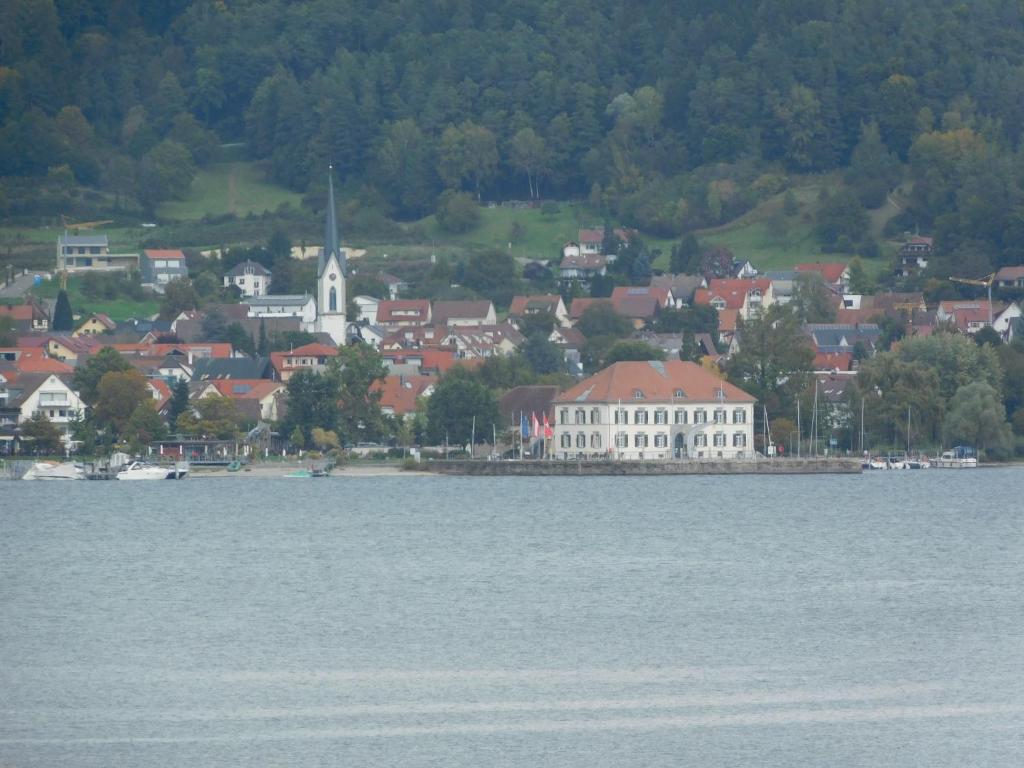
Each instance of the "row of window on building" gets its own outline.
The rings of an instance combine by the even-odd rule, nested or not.
[[[651,413],[648,409],[634,409],[631,423],[629,410],[624,408],[618,408],[613,411],[614,424],[626,425],[630,423],[641,425],[650,423],[669,424],[669,409],[657,408],[653,410],[653,422],[650,421]],[[576,408],[570,413],[570,408],[561,408],[559,412],[559,423],[563,425],[601,424],[601,408],[590,408],[589,419],[586,408]],[[727,409],[719,408],[711,412],[712,424],[746,424],[746,414],[745,408],[733,408],[731,422],[728,418]],[[673,424],[689,424],[690,413],[687,409],[679,408],[672,411]],[[692,424],[708,423],[708,410],[703,408],[697,408],[692,411]]]
[[[583,432],[576,432],[574,441],[571,433],[566,432],[561,435],[561,448],[571,448],[575,442],[575,448],[584,448],[599,449],[603,448],[601,432],[592,432],[589,437]],[[639,432],[633,435],[633,448],[646,448],[651,446],[648,433]],[[653,448],[667,448],[669,444],[669,437],[667,433],[661,432],[653,434]],[[629,435],[624,432],[619,432],[614,437],[614,447],[619,448],[629,448]],[[726,447],[728,443],[728,435],[723,432],[717,432],[712,435],[713,447]],[[732,434],[732,448],[746,448],[746,434],[742,432],[737,432]],[[693,436],[693,447],[699,448],[708,447],[708,434],[700,433]]]

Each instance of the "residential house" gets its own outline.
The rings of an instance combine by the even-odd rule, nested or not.
[[[198,381],[228,379],[239,379],[246,380],[269,379],[274,375],[270,357],[243,357],[197,359],[194,363],[193,373],[188,379]]]
[[[561,296],[557,294],[547,294],[549,295],[514,296],[508,313],[509,319],[514,322],[523,317],[530,315],[546,313],[554,317],[557,325],[566,326],[570,323],[569,316]]]
[[[119,343],[109,345],[123,354],[132,354],[159,357],[163,358],[169,355],[179,355],[191,364],[199,359],[210,358],[228,358],[233,356],[233,349],[231,344],[226,342],[198,342],[190,343],[178,342],[176,343]]]
[[[298,318],[303,330],[309,332],[316,332],[317,306],[314,297],[308,294],[283,295],[266,295],[249,297],[242,304],[247,307],[248,316],[259,318]]]
[[[612,457],[622,460],[641,460],[695,458],[740,459],[753,456],[753,431],[755,398],[695,363],[676,361],[618,362],[555,397],[552,407],[556,416],[550,453],[562,459]]]
[[[294,349],[288,352],[271,352],[271,362],[276,380],[287,383],[293,374],[300,370],[309,370],[319,373],[325,369],[330,359],[338,355],[338,348],[319,343],[312,343]]]
[[[567,370],[577,373],[582,372],[581,351],[587,339],[579,329],[566,326],[555,326],[548,340],[555,344],[562,351]]]
[[[510,323],[497,325],[477,326],[452,326],[441,340],[441,346],[454,349],[459,360],[511,355],[525,342],[524,336]]]
[[[799,274],[816,273],[820,275],[826,285],[835,293],[841,295],[849,292],[850,272],[847,264],[840,263],[807,263],[795,265],[795,271]]]
[[[271,281],[271,272],[258,262],[247,260],[237,264],[230,270],[226,272],[223,279],[225,287],[236,286],[244,297],[259,297],[267,295]]]
[[[681,273],[677,274],[665,274],[653,276],[650,283],[651,287],[667,289],[673,298],[675,308],[687,307],[692,303],[694,295],[697,289],[707,287],[707,282],[703,275],[692,275]]]
[[[352,318],[352,321],[356,321],[365,322],[372,325],[376,325],[379,305],[381,300],[375,297],[363,295],[357,295],[352,300],[358,310],[356,317]]]
[[[843,306],[837,310],[836,322],[843,324],[855,324],[867,322],[882,317],[888,317],[899,321],[908,320],[913,327],[922,324],[928,311],[922,292],[888,292],[871,295],[843,295]]]
[[[141,261],[141,281],[143,285],[151,287],[161,294],[167,283],[177,279],[187,279],[189,274],[185,255],[181,250],[173,249],[145,249]]]
[[[173,392],[167,382],[161,379],[147,379],[146,384],[150,392],[154,402],[154,406],[157,413],[164,414],[168,405],[173,397]]]
[[[587,228],[579,230],[578,241],[581,253],[585,255],[606,255],[614,258],[614,254],[604,254],[604,228]],[[636,234],[636,229],[615,228],[613,232],[615,237],[620,243],[628,245]]]
[[[432,321],[432,314],[430,301],[425,299],[397,300],[382,301],[378,304],[376,324],[392,329],[413,326],[423,326],[430,325]]]
[[[50,317],[44,306],[37,300],[30,296],[22,304],[14,305],[0,304],[0,317],[6,316],[13,320],[16,332],[20,334],[25,334],[37,331],[45,331],[49,329]]]
[[[442,340],[450,330],[444,327],[426,326],[404,326],[388,332],[379,349],[392,351],[396,350],[435,347],[441,346]]]
[[[699,289],[695,292],[694,305],[710,305],[720,312],[724,310],[737,310],[739,317],[745,320],[758,316],[760,312],[775,303],[774,289],[771,280],[766,278],[746,279],[711,279],[706,289]]]
[[[117,325],[108,315],[101,313],[94,313],[85,320],[73,331],[72,335],[76,337],[84,335],[94,335],[112,333],[117,330]]]
[[[631,320],[636,328],[640,328],[647,322],[652,321],[659,311],[668,307],[674,306],[673,297],[669,289],[655,286],[619,286],[614,289],[611,298],[612,305],[616,313]]]
[[[422,397],[429,397],[433,392],[438,380],[436,376],[412,375],[388,375],[382,380],[375,382],[371,388],[371,392],[380,392],[379,402],[382,412],[386,415],[410,419],[415,416],[417,408],[417,400]]]
[[[732,264],[731,277],[738,279],[750,279],[758,276],[759,273],[756,267],[748,260],[744,260],[734,259]]]
[[[388,332],[380,326],[364,322],[349,322],[347,332],[348,343],[364,343],[369,345],[375,349],[380,349],[383,342],[388,336]]]
[[[772,282],[773,292],[775,303],[781,306],[788,304],[792,299],[794,291],[795,283],[799,273],[794,270],[777,270],[765,272],[764,276]]]
[[[488,300],[476,300],[474,301],[435,301],[432,306],[431,311],[432,322],[438,326],[469,326],[492,325],[497,323],[494,305]]]
[[[406,366],[409,371],[421,375],[440,375],[445,373],[458,363],[465,365],[475,362],[473,360],[461,361],[456,358],[455,350],[448,348],[427,348],[412,350],[392,350],[382,351],[382,359],[392,373],[396,373],[399,366]]]
[[[590,307],[601,304],[612,306],[611,298],[589,298],[579,297],[573,299],[569,309],[570,322],[574,325],[580,320],[583,315]]]
[[[575,282],[585,287],[589,286],[594,277],[603,276],[607,273],[608,260],[605,255],[582,253],[581,254],[564,256],[559,267],[559,280],[564,285]]]
[[[78,336],[58,335],[47,336],[45,343],[46,352],[50,357],[61,361],[74,363],[82,356],[93,354],[105,345],[94,336],[86,334]]]
[[[1022,311],[1019,305],[1015,302],[1011,302],[1001,311],[996,314],[993,320],[992,326],[995,331],[1008,341],[1010,336],[1011,328],[1017,318],[1022,317]]]
[[[933,238],[916,235],[910,236],[908,232],[905,240],[898,253],[896,271],[897,275],[905,277],[913,276],[926,268],[933,251]]]
[[[816,354],[835,353],[853,353],[858,344],[867,356],[873,355],[882,332],[878,325],[873,323],[847,324],[833,323],[831,324],[805,324],[804,329],[810,338]]]
[[[1024,288],[1024,266],[1006,266],[998,270],[995,275],[994,282],[997,287],[1004,288]]]
[[[109,242],[106,235],[70,235],[66,231],[58,237],[56,271],[81,272],[91,271],[140,270],[139,257],[137,253],[114,254],[109,253]]]
[[[991,325],[996,313],[987,299],[963,301],[965,300],[941,301],[936,311],[936,321],[941,324],[952,326],[963,333],[972,335],[982,328]]]
[[[283,402],[286,396],[286,387],[285,383],[264,379],[214,379],[207,382],[197,390],[193,399],[199,399],[209,396],[217,396],[226,397],[236,402],[242,411],[247,412],[251,421],[278,421],[283,415]]]
[[[8,384],[7,409],[18,411],[18,424],[25,422],[36,414],[40,414],[62,429],[65,443],[69,440],[70,424],[84,413],[84,404],[71,385],[71,378],[70,374],[45,373],[20,373],[13,384]]]
[[[388,299],[393,300],[398,299],[403,292],[408,291],[409,287],[408,283],[400,278],[385,272],[381,272],[376,275],[377,279],[384,284],[388,292]]]

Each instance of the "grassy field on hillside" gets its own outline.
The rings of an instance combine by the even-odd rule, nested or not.
[[[187,198],[179,201],[168,201],[157,209],[158,217],[179,220],[198,220],[206,216],[218,216],[228,214],[243,216],[253,213],[260,214],[266,210],[275,211],[283,202],[298,207],[301,202],[301,196],[267,181],[263,172],[255,162],[234,161],[213,164],[198,171]]]
[[[442,231],[432,215],[418,222],[426,237],[435,240],[438,247],[473,248],[497,248],[511,251],[515,256],[541,260],[560,258],[561,248],[565,242],[577,239],[580,227],[602,227],[602,221],[599,215],[576,203],[558,203],[558,213],[545,215],[539,208],[521,208],[505,207],[481,208],[481,225],[467,233],[455,235]],[[513,232],[518,223],[519,231]]]
[[[116,322],[133,318],[147,318],[159,312],[160,301],[156,299],[137,301],[125,298],[109,299],[94,299],[83,296],[80,289],[80,280],[74,276],[68,278],[68,296],[74,315],[84,318],[95,312],[106,314]],[[32,293],[43,298],[55,298],[59,290],[59,280],[51,279],[32,289]]]

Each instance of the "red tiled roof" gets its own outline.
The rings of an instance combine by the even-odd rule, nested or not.
[[[169,401],[173,395],[170,388],[164,380],[160,379],[149,379],[146,383],[158,393],[159,398],[155,398],[156,402],[156,410],[159,412]]]
[[[579,243],[598,244],[603,243],[604,237],[604,228],[579,229]],[[620,228],[615,228],[614,231],[615,236],[624,242],[629,242],[635,230]]]
[[[183,354],[193,352],[195,356],[214,358],[229,358],[232,354],[232,344],[225,342],[198,342],[190,343],[122,343],[107,345],[122,353],[131,353],[152,356],[163,356],[176,352]],[[101,340],[96,340],[97,345],[102,344]]]
[[[31,321],[34,315],[32,306],[27,304],[11,305],[0,304],[0,316],[8,316],[17,321]]]
[[[818,352],[815,356],[813,362],[813,369],[817,371],[830,370],[848,371],[852,368],[853,357],[852,353],[846,352],[826,353]]]
[[[405,322],[428,322],[430,318],[430,301],[425,300],[391,300],[379,302],[377,312],[377,323],[382,324]]]
[[[571,268],[593,270],[599,270],[607,266],[607,260],[605,256],[594,254],[566,255],[560,263],[560,269],[567,269]]]
[[[184,259],[186,258],[183,252],[178,249],[145,249],[144,252],[145,256],[150,259]]]
[[[437,378],[433,376],[417,375],[388,375],[381,381],[376,381],[371,387],[371,392],[381,392],[380,403],[381,407],[390,408],[396,414],[403,415],[416,412],[416,399],[422,395],[426,390],[437,382]]]
[[[635,318],[649,318],[654,316],[659,308],[663,308],[668,305],[669,297],[669,289],[661,287],[641,287],[621,286],[614,289],[611,297],[612,305],[617,313],[626,317]]]
[[[419,362],[421,370],[432,370],[443,374],[459,361],[456,359],[454,350],[447,348],[425,348],[413,350],[399,350],[382,352],[382,358],[394,364],[412,363]]]
[[[222,396],[234,399],[253,399],[260,400],[276,391],[286,389],[282,383],[265,379],[217,379],[208,381],[218,392]]]
[[[715,375],[696,363],[675,360],[662,362],[645,362],[629,361],[615,363],[564,392],[555,399],[555,403],[600,402],[622,401],[631,403],[659,401],[716,401],[720,390],[724,393],[724,402],[755,402],[755,398]],[[638,401],[634,395],[638,389],[644,396]],[[681,398],[675,395],[676,390],[682,390],[684,394]]]
[[[612,304],[611,299],[607,298],[574,298],[570,308],[570,318],[573,320],[578,320],[588,308],[597,304]]]
[[[721,298],[725,303],[725,309],[741,309],[744,305],[748,293],[755,289],[760,290],[762,296],[766,295],[771,286],[771,280],[766,278],[748,279],[716,279],[710,281],[708,288],[704,289],[696,289],[694,297],[694,304],[703,305],[710,305],[714,298]]]
[[[837,263],[806,263],[796,265],[795,270],[798,272],[816,272],[820,274],[827,284],[837,284],[841,281],[843,273],[847,268],[847,264]]]
[[[14,366],[20,373],[73,373],[74,369],[71,365],[47,356],[38,348],[28,348],[20,347],[21,354],[17,360],[12,362]]]
[[[1024,266],[1006,266],[998,270],[995,279],[1000,281],[1005,280],[1010,280],[1014,281],[1019,279],[1024,278]]]
[[[437,325],[444,325],[453,319],[485,320],[493,311],[493,304],[488,300],[454,300],[452,301],[434,301],[431,313],[431,322]]]

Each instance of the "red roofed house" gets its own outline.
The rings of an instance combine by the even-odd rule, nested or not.
[[[168,405],[173,396],[172,390],[164,380],[160,379],[147,379],[146,383],[153,397],[156,411],[162,414],[164,408]]]
[[[315,372],[321,372],[326,366],[330,358],[338,356],[338,348],[319,343],[312,343],[294,349],[288,352],[271,352],[271,363],[276,379],[286,383],[297,370],[311,370]]]
[[[973,334],[982,328],[990,325],[990,319],[995,313],[991,310],[988,299],[965,301],[961,300],[940,302],[936,315],[937,322],[953,326],[963,333]]]
[[[737,310],[740,318],[747,319],[757,316],[760,312],[775,303],[772,281],[766,278],[756,279],[712,279],[707,288],[697,289],[694,296],[694,305],[710,305],[720,312],[727,309]]]
[[[554,433],[551,451],[561,459],[582,457],[636,460],[694,458],[741,459],[753,456],[753,410],[755,398],[695,363],[676,361],[618,362],[560,394],[552,404],[555,416]]]
[[[262,379],[217,379],[206,382],[204,386],[194,393],[193,400],[209,396],[221,396],[237,401],[243,411],[251,410],[252,420],[277,421],[282,414],[281,403],[285,396],[286,388],[285,383]]]
[[[557,294],[552,295],[514,296],[512,300],[508,315],[512,320],[533,314],[548,313],[555,317],[557,324],[565,326],[569,324],[569,316],[561,296]]]
[[[643,287],[621,286],[614,289],[611,297],[612,305],[616,313],[632,320],[636,328],[642,327],[647,320],[653,319],[660,310],[674,304],[671,292],[668,288],[653,286]]]
[[[377,312],[376,323],[390,330],[401,327],[429,325],[431,321],[431,306],[429,300],[392,300],[379,302]]]
[[[162,293],[166,285],[174,279],[188,279],[188,269],[185,255],[181,250],[173,249],[145,249],[140,263],[142,284],[149,286]]]
[[[1024,266],[1007,266],[998,270],[995,275],[995,286],[1003,288],[1024,288]]]
[[[582,253],[586,255],[603,254],[604,232],[604,228],[579,229],[579,245]],[[616,238],[623,243],[629,243],[635,233],[635,230],[620,228],[615,228],[613,231]]]
[[[438,380],[435,376],[413,375],[388,375],[381,381],[376,381],[371,388],[371,392],[380,392],[380,406],[384,414],[406,418],[412,418],[416,412],[416,402],[419,397],[427,397],[433,392]]]
[[[0,357],[11,360],[16,370],[22,373],[45,373],[68,374],[73,373],[74,367],[58,359],[50,357],[40,348],[17,347],[12,350],[8,347],[0,351]]]
[[[432,374],[440,375],[446,372],[457,363],[463,363],[467,361],[457,360],[455,351],[451,349],[424,349],[413,350],[383,351],[382,356],[386,365],[393,367],[401,365],[413,366],[421,375]]]
[[[7,316],[14,320],[15,330],[19,333],[30,333],[34,331],[46,331],[49,327],[49,317],[43,306],[30,297],[23,304],[15,305],[0,304],[0,317]]]
[[[602,304],[613,305],[610,298],[580,298],[573,299],[569,312],[570,320],[574,325],[589,308],[598,304]]]
[[[813,363],[813,370],[818,371],[851,371],[853,362],[853,354],[849,352],[816,352]]]
[[[95,335],[105,333],[111,333],[115,331],[117,327],[116,323],[107,315],[102,313],[94,313],[84,321],[73,331],[72,335],[76,337],[84,335]]]
[[[195,342],[193,343],[134,343],[114,344],[110,345],[119,352],[164,357],[170,354],[178,354],[186,357],[190,362],[198,358],[231,358],[234,350],[229,342]]]
[[[795,271],[799,273],[815,272],[821,276],[827,286],[835,292],[840,294],[847,293],[849,289],[850,273],[847,265],[840,263],[807,263],[795,265]]]
[[[588,286],[593,277],[606,275],[608,259],[604,255],[580,253],[577,245],[573,243],[566,246],[563,250],[563,258],[559,267],[559,279],[563,284],[577,282],[584,286]]]

